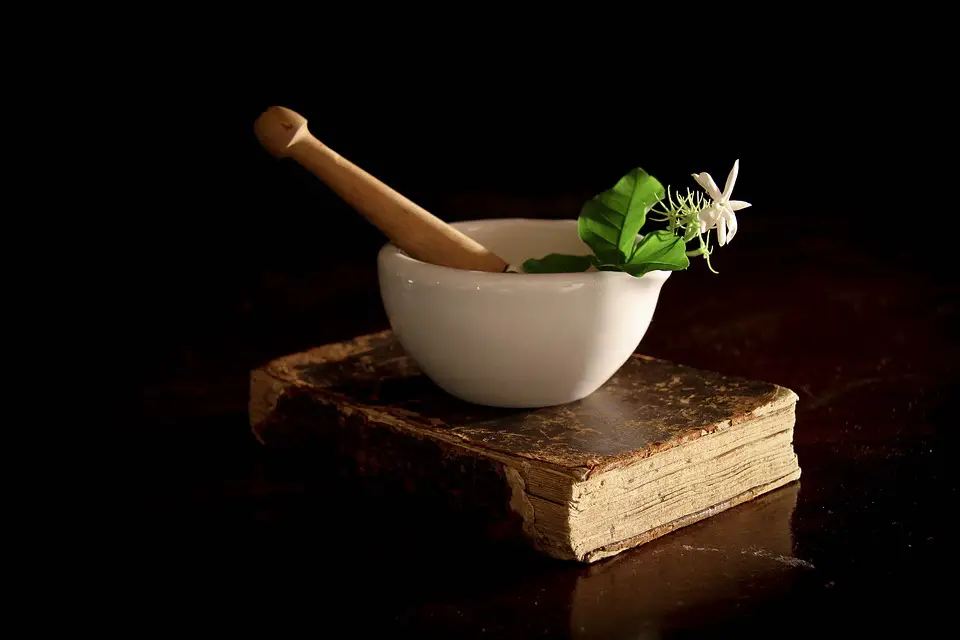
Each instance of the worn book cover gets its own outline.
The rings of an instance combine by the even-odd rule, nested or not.
[[[389,330],[283,357],[251,372],[250,420],[254,433],[265,445],[335,452],[341,466],[360,478],[373,477],[405,492],[410,500],[433,499],[437,509],[448,509],[500,532],[509,530],[543,553],[561,559],[592,562],[634,547],[735,506],[800,478],[800,470],[793,446],[796,393],[773,383],[737,378],[636,354],[601,389],[583,400],[560,406],[525,410],[484,407],[460,401],[437,387],[419,371]]]

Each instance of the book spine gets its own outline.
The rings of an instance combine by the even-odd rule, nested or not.
[[[290,385],[265,385],[262,380],[252,390],[251,427],[259,441],[277,451],[286,451],[324,476],[329,486],[348,487],[375,510],[384,505],[401,505],[408,519],[420,519],[419,526],[430,520],[434,535],[456,536],[488,543],[492,541],[529,546],[529,525],[523,513],[522,482],[518,472],[497,460],[478,455],[466,448],[427,437],[378,420],[369,411]]]

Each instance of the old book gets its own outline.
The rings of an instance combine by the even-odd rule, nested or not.
[[[462,402],[436,387],[419,370],[388,330],[280,358],[251,373],[250,421],[253,431],[263,444],[333,451],[345,469],[405,490],[411,500],[428,496],[442,506],[499,531],[513,530],[540,551],[560,559],[592,562],[637,546],[752,499],[798,479],[801,471],[792,445],[797,394],[777,384],[736,378],[641,355],[634,355],[606,385],[584,400],[561,406],[529,410],[484,407]]]

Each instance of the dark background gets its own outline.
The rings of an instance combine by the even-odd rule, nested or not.
[[[850,255],[817,255],[816,260],[869,271],[866,256],[936,279],[949,264],[945,235],[929,231],[939,223],[927,211],[953,180],[941,168],[944,103],[938,54],[887,38],[864,44],[866,35],[847,41],[840,26],[828,27],[806,46],[773,47],[773,41],[734,43],[684,65],[660,67],[636,54],[600,61],[548,52],[517,57],[492,49],[442,61],[426,44],[416,54],[388,47],[372,49],[370,66],[347,55],[284,75],[268,61],[241,71],[242,63],[210,68],[207,75],[174,76],[158,88],[147,129],[164,150],[160,160],[137,172],[127,186],[144,200],[145,223],[126,218],[132,241],[122,249],[111,243],[108,259],[127,259],[126,269],[110,274],[118,286],[128,287],[124,305],[133,324],[158,328],[149,346],[158,366],[172,366],[170,349],[184,340],[208,350],[231,335],[230,351],[259,340],[281,340],[288,322],[311,323],[319,315],[360,323],[377,309],[356,306],[359,287],[344,280],[360,278],[367,284],[383,237],[311,175],[290,161],[279,162],[259,148],[251,123],[268,105],[283,105],[303,113],[318,139],[445,220],[514,216],[575,218],[583,200],[606,188],[632,167],[641,166],[665,184],[697,188],[689,174],[708,170],[722,186],[734,158],[742,161],[735,197],[754,203],[741,217],[742,232],[732,250],[717,253],[721,287],[742,287],[752,270],[770,266],[743,263],[738,245],[813,246],[819,238],[839,238],[865,258],[850,266]],[[199,144],[186,142],[184,130],[198,137]],[[287,286],[305,286],[292,295]]]
[[[188,73],[171,71],[155,77],[140,126],[157,150],[156,156],[140,163],[118,150],[111,164],[120,206],[90,222],[101,242],[90,243],[96,286],[83,292],[103,315],[103,363],[136,362],[129,375],[112,375],[113,427],[96,474],[104,482],[89,500],[100,573],[113,569],[126,578],[116,584],[152,585],[155,575],[178,575],[181,587],[245,592],[244,602],[266,598],[264,584],[288,591],[290,575],[311,579],[305,599],[320,598],[317,581],[336,585],[320,606],[315,599],[300,612],[316,613],[324,626],[378,619],[389,627],[395,611],[417,629],[429,626],[432,601],[456,603],[446,628],[475,631],[506,611],[507,629],[528,636],[536,623],[565,630],[564,578],[560,577],[552,611],[533,616],[523,586],[506,593],[498,584],[529,585],[532,592],[568,571],[479,550],[465,558],[455,543],[418,556],[415,522],[387,536],[370,536],[343,524],[329,533],[330,516],[315,509],[333,491],[349,496],[350,486],[316,489],[291,463],[254,444],[245,420],[248,371],[269,358],[388,326],[378,297],[374,257],[385,239],[316,179],[290,161],[278,162],[261,149],[251,130],[255,118],[271,104],[298,110],[321,141],[447,221],[482,217],[576,217],[581,201],[610,186],[626,171],[640,165],[665,184],[695,187],[690,173],[708,170],[721,185],[734,159],[742,161],[735,197],[754,204],[739,214],[740,233],[713,261],[719,277],[697,262],[665,287],[657,316],[640,351],[734,374],[785,383],[801,394],[797,446],[805,481],[798,497],[796,553],[823,571],[767,601],[760,581],[749,589],[756,618],[737,618],[742,627],[787,615],[817,629],[831,614],[853,630],[928,615],[940,541],[933,488],[945,481],[947,496],[956,495],[939,466],[939,430],[949,423],[949,399],[956,391],[956,285],[951,281],[950,229],[943,207],[955,182],[944,164],[949,82],[938,51],[922,38],[906,42],[895,25],[875,31],[869,15],[852,31],[827,17],[815,32],[800,29],[789,43],[777,43],[777,29],[717,35],[684,65],[670,49],[588,62],[580,48],[598,48],[596,41],[563,53],[533,48],[522,58],[503,50],[495,34],[470,56],[453,55],[443,46],[418,48],[414,56],[400,43],[374,48],[375,36],[327,44],[308,64],[291,70],[282,47],[256,57],[257,65],[228,47]],[[719,624],[703,610],[675,612],[682,628]],[[363,520],[347,497],[334,499],[345,524]],[[373,54],[373,64],[354,59],[359,51]]]

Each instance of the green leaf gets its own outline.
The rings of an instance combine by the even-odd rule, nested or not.
[[[523,268],[526,273],[563,273],[582,272],[587,270],[594,262],[594,256],[587,255],[582,256],[559,254],[549,254],[539,259],[528,259],[523,264]]]
[[[663,186],[654,178],[640,168],[636,168],[618,181],[614,188],[601,194],[597,198],[607,206],[623,215],[624,220],[620,233],[618,245],[621,252],[626,258],[633,249],[636,237],[645,222],[647,213],[665,194]]]
[[[614,187],[596,196],[583,205],[578,223],[579,236],[594,252],[602,263],[622,264],[626,262],[633,249],[636,237],[645,222],[646,214],[664,195],[664,188],[657,180],[639,168],[635,168],[619,180]]]
[[[667,230],[659,230],[645,235],[641,241],[637,244],[636,249],[627,264],[623,266],[623,270],[635,276],[641,276],[653,270],[681,270],[689,267],[689,259],[686,253],[686,247],[683,238]]]
[[[618,250],[619,234],[623,221],[616,218],[617,214],[595,199],[590,199],[583,205],[578,222],[578,230],[580,238],[591,248],[600,262],[618,264],[624,261],[624,255]]]

